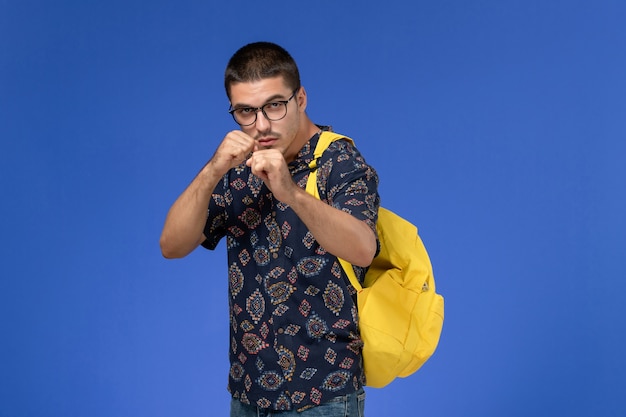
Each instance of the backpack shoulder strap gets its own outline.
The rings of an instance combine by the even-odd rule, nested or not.
[[[352,145],[355,142],[350,138],[331,131],[321,131],[317,144],[314,150],[314,158],[309,164],[310,175],[309,176],[306,187],[306,191],[318,199],[320,198],[316,181],[317,179],[316,171],[318,166],[318,161],[322,155],[332,142],[342,139],[349,141]]]
[[[314,151],[314,160],[308,165],[311,171],[307,180],[306,191],[319,200],[319,193],[317,185],[317,161],[332,142],[342,139],[346,140],[353,144],[355,144],[353,140],[345,136],[333,132],[323,131],[320,135],[318,142]],[[359,292],[363,289],[357,278],[352,265],[348,262],[340,258],[337,258],[348,277],[353,287]]]
[[[330,145],[333,142],[341,139],[349,141],[352,145],[355,142],[350,138],[339,134],[334,132],[326,131],[322,131],[319,137],[316,147],[314,151],[314,159],[309,165],[310,170],[313,171],[317,168],[317,162],[324,152]]]

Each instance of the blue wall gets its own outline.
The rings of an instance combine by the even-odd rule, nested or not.
[[[94,2],[0,1],[0,225],[2,270],[0,277],[0,417],[227,416],[227,322],[225,246],[212,253],[200,249],[184,260],[165,261],[157,243],[168,207],[206,161],[225,133],[234,128],[221,82],[226,61],[237,48],[250,41],[272,40],[290,49],[300,66],[312,119],[353,137],[364,155],[380,174],[383,204],[416,223],[431,255],[439,290],[446,298],[446,323],[438,351],[418,373],[380,390],[368,390],[368,416],[624,416],[626,380],[626,222],[626,4],[618,1],[426,1],[376,3],[325,1],[306,3],[118,1]]]

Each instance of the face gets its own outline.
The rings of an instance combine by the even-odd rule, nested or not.
[[[303,144],[299,143],[302,130],[301,128],[306,106],[306,96],[301,87],[287,104],[287,113],[283,119],[272,121],[268,120],[259,109],[255,122],[248,126],[241,126],[241,130],[249,135],[257,141],[259,149],[276,149],[280,150],[288,162],[294,159]],[[246,107],[251,108],[256,108],[272,102],[289,100],[293,93],[292,89],[285,84],[282,76],[253,82],[237,83],[230,86],[231,108],[238,108]]]

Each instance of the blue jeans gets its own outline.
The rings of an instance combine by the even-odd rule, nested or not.
[[[338,397],[320,405],[306,410],[300,413],[294,410],[286,411],[276,411],[269,409],[260,408],[256,406],[243,404],[237,399],[232,399],[231,406],[230,417],[363,417],[364,413],[365,391],[362,389],[354,393]]]

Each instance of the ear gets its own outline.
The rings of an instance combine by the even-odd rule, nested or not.
[[[301,112],[305,112],[307,105],[307,96],[305,88],[302,85],[299,90],[296,94],[297,102],[298,100],[299,111]]]

